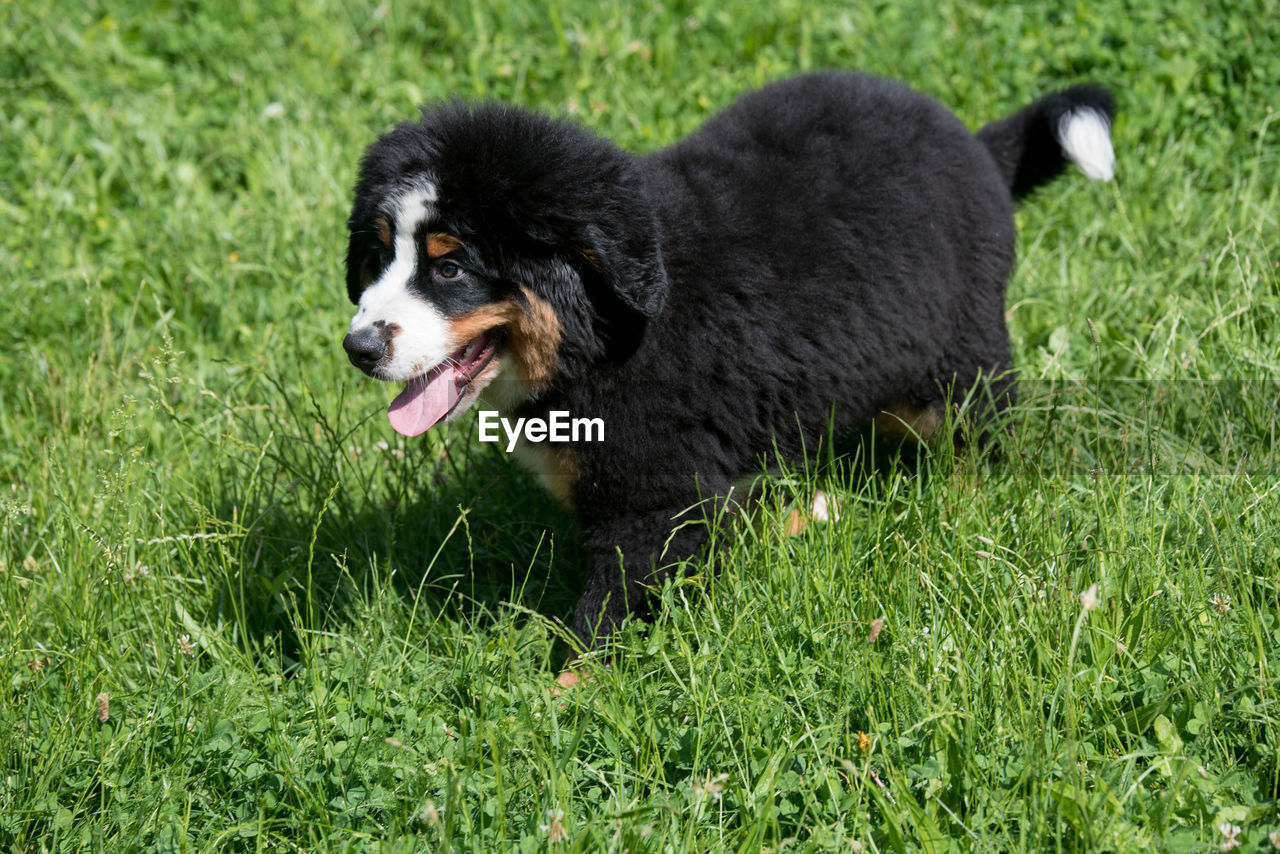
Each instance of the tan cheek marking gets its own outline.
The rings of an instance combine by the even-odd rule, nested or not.
[[[520,380],[534,390],[544,387],[555,375],[562,336],[561,326],[553,308],[526,288],[521,289],[527,303],[527,310],[512,300],[485,307],[450,322],[451,347],[457,349],[486,331],[501,326],[507,327],[507,351],[514,358]]]
[[[430,233],[427,239],[427,254],[429,258],[438,258],[460,249],[463,245],[460,239],[448,233]]]
[[[522,366],[523,379],[533,387],[540,387],[550,382],[555,374],[562,337],[562,329],[555,311],[549,304],[532,293],[528,288],[521,287],[528,306],[527,312],[523,310],[511,330],[512,346]]]
[[[482,333],[497,327],[514,323],[521,311],[515,302],[508,301],[484,307],[450,322],[450,348],[458,349]]]
[[[901,404],[893,404],[874,417],[873,422],[877,432],[896,438],[929,441],[936,435],[943,424],[943,413],[939,407],[932,407],[921,410]]]
[[[384,218],[378,218],[374,224],[376,228],[378,238],[384,246],[390,246],[391,236],[390,227],[388,221]]]

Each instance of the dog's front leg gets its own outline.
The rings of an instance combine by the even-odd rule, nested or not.
[[[679,562],[694,555],[708,538],[709,523],[701,514],[693,515],[686,504],[676,508],[642,513],[621,518],[598,518],[584,521],[584,535],[592,557],[591,573],[576,609],[572,629],[586,649],[598,648],[618,631],[628,616],[646,620],[649,616],[652,590],[666,578]]]

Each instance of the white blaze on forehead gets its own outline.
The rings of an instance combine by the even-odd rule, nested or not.
[[[390,380],[408,380],[429,370],[450,354],[447,319],[427,301],[413,294],[409,289],[418,265],[418,231],[434,212],[437,193],[434,184],[425,181],[394,197],[388,213],[393,225],[393,259],[376,281],[361,294],[356,313],[349,326],[352,332],[380,323],[397,326],[400,331],[393,339],[391,358],[376,371],[380,377]]]

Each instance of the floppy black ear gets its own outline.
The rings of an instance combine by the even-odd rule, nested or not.
[[[580,250],[591,266],[601,275],[608,286],[625,306],[647,317],[653,317],[663,308],[669,291],[669,282],[657,238],[657,228],[652,216],[637,209],[628,215],[615,216],[612,222],[588,226]]]

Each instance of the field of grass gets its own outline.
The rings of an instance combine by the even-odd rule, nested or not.
[[[1270,851],[1280,839],[1280,473],[1276,411],[1280,395],[1280,5],[1274,0],[994,4],[757,0],[381,2],[17,2],[0,3],[0,852],[233,851]],[[586,664],[590,680],[560,697],[549,690],[568,653],[563,631],[585,570],[572,522],[493,446],[476,443],[474,419],[404,442],[382,415],[393,389],[362,379],[338,347],[350,315],[342,281],[346,209],[359,153],[378,133],[443,94],[493,96],[579,118],[637,152],[674,141],[745,90],[802,69],[853,67],[901,79],[949,104],[973,128],[1060,84],[1093,79],[1117,91],[1117,182],[1097,186],[1072,173],[1023,204],[1009,314],[1024,395],[1009,435],[993,459],[936,448],[915,461],[863,442],[842,465],[823,458],[776,479],[756,524],[736,526],[721,544],[725,573],[702,568],[662,590],[663,616],[625,632],[614,660]],[[781,536],[787,505],[821,488],[843,499],[841,522]]]

